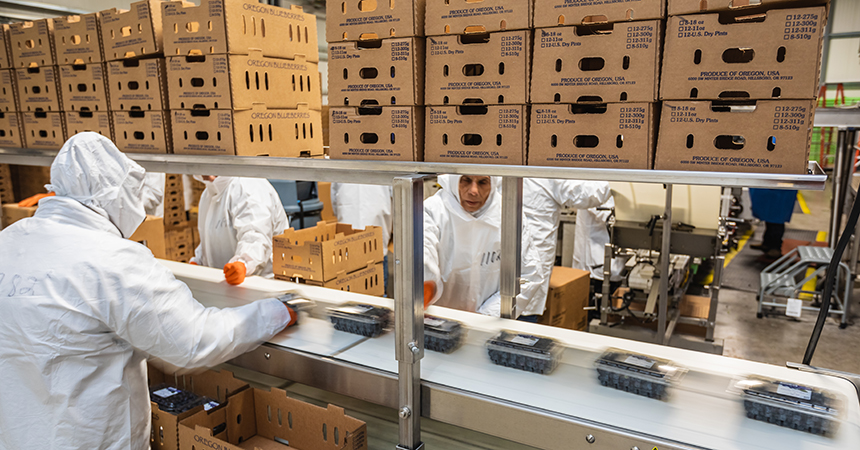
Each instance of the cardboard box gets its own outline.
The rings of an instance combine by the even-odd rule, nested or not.
[[[21,127],[20,113],[12,112],[0,112],[0,146],[6,147],[19,148],[24,147],[23,136],[23,131]]]
[[[165,258],[165,238],[164,225],[161,217],[147,216],[144,221],[132,235],[129,239],[133,241],[138,242],[149,248],[155,258]]]
[[[655,159],[655,170],[680,170],[798,174],[806,174],[813,117],[815,106],[815,100],[758,100],[753,111],[748,107],[731,107],[708,101],[663,101],[659,139]]]
[[[426,0],[398,1],[388,2],[384,0],[353,2],[343,0],[326,2],[326,41],[332,43],[343,41],[352,41],[420,36],[424,36],[425,6]]]
[[[64,116],[62,112],[37,112],[26,112],[20,113],[24,136],[24,143],[26,148],[56,150],[60,149],[65,142],[66,138]]]
[[[319,63],[316,17],[312,14],[304,13],[302,7],[295,5],[285,8],[269,5],[253,0],[201,0],[199,7],[191,3],[176,1],[166,2],[162,5],[165,30],[165,56],[224,54],[249,54],[251,49],[260,50],[265,57],[292,59],[302,54],[308,62]]]
[[[567,0],[540,0],[535,2],[534,11],[534,27],[539,28],[572,25],[607,23],[661,19],[666,17],[666,5],[664,0],[634,0],[623,2],[612,0],[596,0],[588,2],[575,2]]]
[[[605,30],[592,34],[578,35],[578,33],[588,33],[595,30],[579,26],[540,29],[535,31],[533,75],[531,85],[531,102],[536,103],[624,102],[640,103],[657,101],[660,64],[662,31],[660,21],[651,21],[617,23],[604,26]]]
[[[325,222],[321,221],[313,227],[300,230],[289,229],[273,237],[273,265],[275,275],[281,278],[302,278],[310,281],[325,282],[330,281],[340,275],[347,274],[383,261],[383,243],[381,227],[369,226],[362,230],[354,229],[349,224]]]
[[[312,450],[319,449],[368,450],[366,423],[346,415],[344,409],[330,404],[326,409],[287,396],[285,391],[275,388],[268,391],[252,388],[232,394],[224,408],[198,412],[179,422],[180,449],[207,448],[226,450],[263,449],[268,450],[289,449]]]
[[[35,214],[37,208],[36,206],[28,207],[19,207],[16,203],[2,204],[2,224],[1,222],[2,228],[8,227],[19,220],[31,217]]]
[[[302,105],[297,109],[268,109],[261,105],[255,105],[253,109],[239,111],[221,110],[172,110],[173,143],[174,152],[178,154],[198,154],[295,157],[316,156],[323,155],[320,112],[308,109],[306,105]]]
[[[430,105],[464,104],[471,103],[494,104],[524,104],[528,102],[529,86],[531,30],[522,30],[478,35],[427,37],[427,46],[425,104]]]
[[[12,178],[9,164],[0,164],[0,205],[7,203],[12,203],[15,199]]]
[[[763,22],[738,19],[733,23],[722,24],[720,14],[708,14],[689,16],[673,16],[668,19],[663,67],[662,99],[714,99],[739,98],[762,99],[814,99],[818,93],[822,39],[826,16],[824,7],[788,10],[772,10],[759,17]]]
[[[757,13],[776,8],[794,8],[816,6],[829,4],[829,0],[730,0],[726,1],[704,0],[668,0],[668,15],[696,14],[710,12],[721,12],[730,11],[738,13],[751,14]]]
[[[172,153],[172,143],[171,139],[169,111],[112,111],[115,139],[115,143],[120,150],[127,153]]]
[[[59,83],[64,111],[109,111],[108,98],[105,73],[105,68],[102,63],[59,66]]]
[[[467,106],[426,106],[425,148],[424,146],[425,161],[434,162],[469,163],[524,165],[526,161],[526,149],[528,118],[526,105],[471,105]]]
[[[680,316],[685,317],[689,317],[701,319],[707,319],[709,315],[711,299],[708,297],[689,295],[685,295],[680,303]]]
[[[88,131],[98,133],[112,140],[114,139],[113,132],[110,120],[110,113],[106,111],[93,112],[91,111],[68,111],[64,113],[66,126],[68,136],[73,136],[78,133]]]
[[[656,140],[659,105],[650,103],[613,103],[609,104],[571,104],[531,105],[528,164],[540,166],[554,166],[635,169],[647,170],[651,168]]]
[[[8,24],[0,24],[0,69],[6,69],[15,68],[10,55],[9,42],[9,38],[10,28]]]
[[[168,109],[166,72],[165,61],[160,58],[155,59],[115,61],[107,63],[110,108],[115,111],[128,111],[133,110],[158,111]]]
[[[16,196],[15,201],[21,201],[34,195],[47,192],[45,185],[50,183],[50,167],[46,166],[38,166],[10,165],[14,189]]]
[[[427,0],[424,31],[426,36],[434,36],[451,34],[486,33],[501,31],[528,29],[532,27],[532,16],[533,0]]]
[[[317,64],[306,62],[304,56],[299,56],[294,61],[264,57],[256,50],[250,55],[216,55],[167,57],[167,74],[170,109],[250,109],[256,103],[264,104],[269,109],[283,108],[292,109],[304,102],[311,110],[321,110],[321,93],[320,78]]]
[[[202,373],[190,375],[168,375],[148,364],[148,379],[150,387],[165,384],[202,396],[207,397],[222,404],[216,410],[223,410],[229,396],[249,388],[248,384],[235,378],[231,372],[225,370],[219,371],[209,370]],[[155,402],[151,402],[152,426],[151,450],[178,450],[179,446],[179,422],[200,412],[207,413],[202,405],[186,412],[176,415],[161,410]],[[188,445],[188,450],[192,450],[192,445]]]
[[[191,228],[187,224],[183,227],[165,231],[164,238],[167,248],[171,248],[175,249],[180,248],[190,247],[193,238]],[[184,211],[182,211],[183,215]]]
[[[160,55],[163,51],[162,20],[162,0],[144,0],[130,4],[129,10],[113,8],[109,10],[101,11],[99,19],[102,38],[103,54],[105,60],[109,61],[148,56]]]
[[[14,67],[19,68],[51,66],[55,64],[53,45],[53,19],[42,19],[34,21],[16,22],[9,25],[9,36],[10,56]]]
[[[385,294],[383,262],[379,262],[366,268],[357,270],[351,273],[341,275],[332,280],[325,283],[321,286],[332,289],[375,296],[384,296]]]
[[[329,105],[335,106],[354,105],[420,105],[424,103],[425,49],[425,39],[409,37],[362,42],[344,42],[329,45],[328,79],[328,93]]]
[[[15,81],[18,91],[19,106],[22,111],[62,111],[62,106],[58,88],[58,75],[57,66],[49,66],[47,67],[38,67],[20,68],[15,70]]]
[[[194,254],[194,250],[189,243],[188,245],[183,244],[181,247],[168,248],[167,251],[166,259],[169,260],[178,262],[189,263]]]
[[[335,159],[349,159],[403,161],[423,161],[424,153],[424,106],[385,106],[383,107],[332,107],[330,129],[330,158]]]
[[[103,61],[101,43],[101,35],[99,29],[99,18],[100,14],[96,12],[91,14],[66,16],[53,19],[54,25],[55,60],[57,65],[86,64],[98,63]]]
[[[0,70],[0,97],[0,111],[8,112],[19,111],[17,93],[17,89],[15,83],[15,77],[14,70]]]
[[[590,273],[586,271],[567,267],[553,267],[549,287],[544,313],[540,316],[538,323],[551,326],[573,330],[586,331],[588,324],[588,313],[585,309],[589,304],[590,282]]]

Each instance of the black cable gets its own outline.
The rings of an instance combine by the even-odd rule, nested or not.
[[[851,235],[855,229],[860,213],[860,195],[856,195],[849,217],[842,234],[839,239],[826,272],[825,279],[825,286],[819,313],[803,359],[803,364],[810,365],[828,314],[830,306],[832,293],[842,256],[850,240]],[[853,283],[849,278],[845,283]],[[848,298],[843,300],[847,302]]]

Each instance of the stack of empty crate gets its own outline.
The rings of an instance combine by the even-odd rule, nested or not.
[[[163,45],[160,0],[146,0],[130,4],[130,10],[111,9],[100,12],[100,24],[103,48],[103,56],[107,66],[110,105],[115,135],[115,143],[121,151],[133,153],[170,153],[170,137],[164,77]]]
[[[663,65],[661,96],[663,103],[659,140],[655,164],[656,169],[806,174],[810,139],[820,70],[822,38],[826,21],[827,7],[819,6],[790,9],[792,2],[762,2],[732,9],[731,3],[703,2],[696,0],[670,0]]]
[[[529,76],[531,71],[532,13],[532,0],[487,0],[477,3],[466,0],[427,0],[425,26],[427,45],[425,102],[426,120],[425,160],[435,162],[509,164],[521,165],[526,163],[528,128]]]
[[[21,147],[25,145],[21,123],[20,105],[18,101],[15,70],[11,58],[8,46],[9,32],[9,25],[4,24],[0,26],[0,146]]]
[[[19,22],[10,24],[9,33],[10,54],[15,71],[15,78],[14,82],[17,86],[19,106],[24,137],[24,146],[37,149],[59,149],[65,140],[65,126],[60,95],[58,91],[58,68],[55,62],[55,53],[53,47],[53,19],[43,19],[31,22]]]
[[[8,164],[0,164],[0,205],[14,202],[15,199],[12,181],[10,167]]]
[[[636,2],[595,2],[587,3],[558,0],[544,0],[535,3],[534,24],[535,28],[533,72],[531,86],[532,109],[528,165],[637,169],[651,169],[656,141],[659,78],[663,21],[665,15],[665,2],[661,0],[644,0]]]
[[[423,38],[424,0],[389,2],[327,2],[327,39],[329,46],[328,82],[330,154],[332,159],[423,161],[424,155],[424,78],[425,42]]]
[[[179,174],[165,174],[164,203],[164,220],[165,238],[166,258],[173,261],[187,262],[193,255],[193,225],[188,219],[186,211],[183,184],[183,176]]]
[[[259,3],[254,0],[202,0],[200,6],[182,2],[165,2],[162,11],[170,109],[172,117],[174,152],[178,154],[308,157],[323,156],[321,113],[321,91],[318,67],[319,55],[315,16],[303,12],[301,7],[282,8]]]

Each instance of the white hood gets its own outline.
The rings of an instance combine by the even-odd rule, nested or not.
[[[487,212],[494,201],[501,198],[501,177],[490,177],[491,181],[491,191],[486,201],[482,207],[473,213],[468,212],[462,208],[459,192],[459,182],[462,175],[438,175],[438,184],[442,187],[444,196],[447,197],[447,201],[453,201],[458,206],[461,212],[472,215],[474,218],[479,219]]]
[[[79,202],[112,222],[117,228],[124,239],[130,237],[146,217],[142,201],[142,194],[145,173],[144,169],[121,152],[117,148],[110,140],[95,132],[84,132],[72,136],[61,148],[51,167],[51,184],[45,187],[50,191],[55,192],[57,196],[70,198]]]

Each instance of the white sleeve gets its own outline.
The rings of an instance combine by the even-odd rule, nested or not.
[[[604,203],[610,196],[610,188],[608,182],[596,181],[558,180],[553,183],[553,195],[558,203],[563,205],[568,208],[579,209],[586,209],[598,207]]]
[[[147,214],[152,215],[158,215],[157,212],[158,206],[163,204],[165,183],[165,174],[153,172],[151,173],[147,172],[145,176],[143,186],[141,192],[142,203]]]
[[[332,209],[334,216],[338,218],[338,221],[340,221],[337,211],[337,194],[342,184],[336,182],[332,182],[330,188],[330,201]]]
[[[536,247],[533,243],[533,239],[527,221],[524,217],[523,222],[521,239],[522,241],[521,259],[522,257],[521,272],[521,278],[525,283],[521,284],[520,293],[517,297],[517,315],[523,313],[527,308],[532,299],[545,299],[548,294],[548,279],[551,274],[543,273],[541,260]],[[543,311],[533,313],[542,314]]]
[[[436,285],[436,293],[431,303],[436,302],[441,296],[444,287],[442,281],[441,274],[439,253],[440,229],[434,215],[433,206],[441,206],[438,198],[432,197],[425,201],[424,216],[424,281],[433,281]]]
[[[236,233],[237,247],[234,255],[228,262],[243,261],[248,275],[256,274],[265,267],[267,262],[272,256],[272,239],[275,234],[273,227],[275,213],[271,208],[283,206],[268,203],[268,193],[256,189],[250,190],[247,185],[243,186],[242,195],[229,200],[237,202],[229,207],[233,215],[233,227]],[[278,229],[278,234],[284,231]]]

